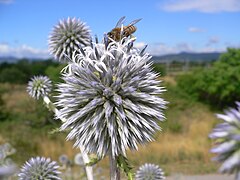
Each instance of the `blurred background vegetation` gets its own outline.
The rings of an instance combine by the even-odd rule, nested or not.
[[[140,148],[138,152],[129,152],[130,161],[136,168],[146,162],[158,164],[168,175],[172,173],[198,174],[209,173],[215,173],[219,166],[211,161],[212,156],[208,151],[212,147],[212,143],[208,136],[213,127],[218,121],[214,114],[220,112],[225,108],[229,106],[234,106],[235,101],[240,100],[240,49],[235,49],[231,48],[225,53],[220,56],[218,60],[207,62],[185,62],[173,61],[170,63],[157,63],[153,64],[155,71],[159,72],[167,91],[163,96],[169,103],[166,112],[167,121],[160,125],[163,130],[156,135],[156,141]],[[18,152],[12,157],[15,162],[21,164],[32,156],[40,155],[50,157],[56,160],[62,154],[66,154],[71,158],[79,151],[72,148],[72,143],[65,141],[66,134],[64,132],[52,134],[50,132],[54,129],[60,126],[60,122],[54,119],[53,114],[44,106],[42,101],[36,101],[30,98],[26,92],[27,83],[33,75],[47,75],[54,83],[61,82],[59,74],[64,65],[52,60],[38,61],[31,61],[23,58],[15,63],[9,63],[5,62],[0,64],[0,144],[7,142],[11,143]],[[107,171],[108,167],[107,159],[98,164]]]

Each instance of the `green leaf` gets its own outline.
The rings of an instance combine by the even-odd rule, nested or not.
[[[100,157],[100,158],[96,156],[92,156],[91,155],[90,160],[87,164],[86,162],[86,166],[92,166],[96,164],[101,160],[104,158],[102,157]]]
[[[69,132],[70,130],[70,128],[69,128],[65,130],[60,130],[60,128],[56,128],[52,129],[49,133],[49,134],[53,134],[65,132]]]
[[[61,133],[60,128],[56,128],[52,129],[49,133],[50,134],[60,133],[60,131]]]
[[[117,166],[125,172],[128,178],[128,180],[133,180],[133,174],[131,170],[132,170],[132,166],[130,166],[128,159],[124,156],[123,155],[119,155],[117,158]]]

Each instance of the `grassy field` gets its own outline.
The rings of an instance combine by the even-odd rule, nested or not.
[[[167,111],[165,111],[167,119],[161,126],[163,130],[155,135],[156,141],[149,144],[143,147],[139,147],[139,151],[135,152],[128,152],[131,164],[136,168],[147,162],[157,164],[169,175],[173,173],[196,174],[216,173],[218,165],[210,161],[212,156],[209,152],[212,143],[208,138],[209,133],[217,121],[215,114],[208,106],[192,100],[188,95],[183,93],[176,86],[175,78],[168,76],[163,78],[167,91],[163,97],[169,102]],[[0,144],[7,142],[11,143],[16,148],[17,153],[11,157],[16,162],[21,164],[29,158],[37,155],[50,157],[56,161],[61,154],[67,154],[71,159],[79,151],[72,148],[72,142],[65,142],[66,134],[62,133],[50,134],[49,132],[60,125],[59,121],[53,120],[53,114],[49,112],[42,104],[42,102],[37,102],[29,97],[26,92],[26,86],[20,85],[1,84],[0,89],[5,104],[4,108],[10,115],[9,120],[0,121]],[[98,164],[104,169],[105,174],[107,172],[108,164],[108,160],[106,158]]]

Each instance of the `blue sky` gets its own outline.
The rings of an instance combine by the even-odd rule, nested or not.
[[[49,57],[47,40],[53,26],[57,24],[59,20],[69,17],[76,17],[87,23],[91,30],[94,37],[95,33],[101,39],[104,32],[110,31],[113,28],[120,17],[126,16],[126,24],[135,19],[144,18],[136,24],[138,29],[135,35],[137,37],[136,46],[140,48],[145,44],[148,44],[148,52],[153,55],[159,55],[184,51],[193,52],[201,52],[224,51],[228,47],[240,47],[240,0],[150,0],[146,1],[134,0],[109,1],[111,0],[100,1],[62,0],[43,0],[39,1],[29,0],[0,0],[0,56],[33,57]]]

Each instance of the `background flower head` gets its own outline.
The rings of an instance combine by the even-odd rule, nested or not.
[[[83,158],[81,153],[77,153],[74,157],[74,162],[76,165],[80,165],[80,166],[84,165],[84,163]]]
[[[51,80],[46,76],[41,76],[41,75],[39,76],[35,76],[28,82],[27,91],[31,97],[36,98],[34,99],[39,99],[41,97],[46,96],[51,92],[52,84]]]
[[[164,173],[161,168],[157,165],[153,164],[149,164],[147,163],[143,165],[137,170],[136,175],[136,180],[158,180],[165,179]]]
[[[58,165],[55,161],[51,161],[50,158],[40,157],[35,157],[37,158],[32,158],[23,165],[21,169],[19,175],[18,173],[19,180],[31,180],[36,179],[47,180],[51,179],[52,180],[61,180],[60,176],[59,178],[60,171],[58,171],[59,166]]]
[[[82,46],[86,46],[90,45],[91,38],[90,33],[88,26],[83,22],[78,19],[74,18],[70,18],[62,20],[54,27],[54,28],[49,38],[49,47],[50,53],[54,55],[55,57],[61,61],[67,60],[66,59],[65,55],[72,57],[74,51],[78,49],[80,44]]]
[[[7,165],[3,166],[0,166],[0,179],[3,180],[8,177],[13,175],[17,170],[17,167],[16,166],[12,164],[13,165],[9,165],[5,166]]]
[[[67,139],[76,139],[75,146],[81,145],[89,153],[94,153],[99,156],[103,156],[110,152],[115,156],[121,154],[125,155],[126,148],[137,149],[139,144],[144,144],[153,140],[153,135],[155,131],[160,129],[158,122],[165,120],[162,111],[165,107],[166,102],[159,96],[165,89],[159,85],[158,74],[152,71],[151,62],[149,62],[150,56],[132,47],[132,40],[124,39],[119,42],[112,42],[108,44],[96,44],[95,47],[86,47],[79,50],[80,54],[73,60],[74,63],[68,65],[68,68],[63,75],[63,79],[65,82],[58,85],[58,99],[56,104],[60,109],[60,118],[64,118],[68,120],[62,124],[61,130],[72,129],[68,135]]]
[[[12,145],[8,143],[6,143],[2,145],[1,144],[0,148],[3,152],[4,151],[7,156],[11,155],[15,153],[16,153],[16,149],[12,147]]]
[[[237,109],[231,108],[230,109],[225,111],[225,114],[217,114],[217,117],[223,120],[223,122],[219,124],[216,125],[216,126],[210,134],[209,137],[213,139],[216,139],[216,146],[211,149],[211,153],[216,153],[217,155],[213,160],[223,163],[222,164],[219,170],[219,171],[223,173],[233,173],[235,172],[238,177],[237,179],[240,179],[240,167],[239,169],[240,161],[240,104],[238,101],[237,105]]]
[[[63,154],[59,156],[59,162],[63,165],[67,165],[69,162],[70,161],[67,155]]]

